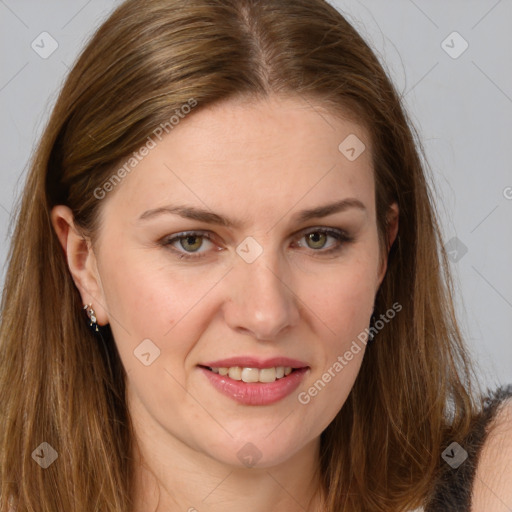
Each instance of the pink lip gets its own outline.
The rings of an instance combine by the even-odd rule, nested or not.
[[[307,363],[297,360],[284,357],[277,357],[266,359],[260,359],[256,357],[248,356],[238,356],[215,361],[202,363],[201,366],[205,366],[213,368],[230,367],[237,367],[235,366],[251,368],[268,368],[281,366],[285,367],[300,368],[308,367]]]
[[[206,368],[200,366],[199,368],[209,380],[210,383],[219,391],[239,403],[246,405],[268,405],[276,402],[284,398],[289,395],[299,386],[309,369],[303,367],[297,370],[292,371],[289,375],[270,383],[246,383],[242,381],[237,381],[225,376],[217,374]],[[237,365],[231,363],[223,367],[239,365]],[[277,366],[285,366],[284,364],[277,364]],[[215,361],[215,366],[219,363]],[[256,366],[246,366],[255,368]],[[292,365],[286,364],[287,367]]]

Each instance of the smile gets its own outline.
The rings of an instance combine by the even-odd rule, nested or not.
[[[214,367],[198,366],[199,370],[203,373],[211,385],[222,394],[241,404],[256,406],[268,405],[278,402],[293,393],[301,383],[310,367],[295,368],[282,366],[266,368],[238,367]]]
[[[235,366],[233,367],[219,367],[215,368],[208,367],[209,370],[222,376],[226,376],[234,380],[249,383],[261,382],[264,383],[270,383],[289,375],[293,370],[293,368],[288,366],[286,367],[282,366],[258,369],[260,368],[243,367]]]

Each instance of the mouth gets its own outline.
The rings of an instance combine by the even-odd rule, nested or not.
[[[230,366],[198,365],[198,369],[206,377],[206,381],[222,394],[240,404],[252,406],[261,406],[273,404],[291,395],[303,381],[310,370],[309,366],[298,367],[292,366],[271,366],[267,364],[248,366]]]
[[[288,366],[279,366],[263,368],[245,367],[236,366],[228,367],[214,367],[199,365],[201,367],[222,377],[225,377],[235,381],[241,381],[247,383],[271,383],[285,378],[292,373],[305,368],[296,368]]]

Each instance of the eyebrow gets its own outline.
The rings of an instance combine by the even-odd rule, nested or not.
[[[178,215],[184,218],[198,221],[210,224],[214,224],[237,229],[241,227],[241,223],[210,211],[196,208],[191,206],[169,205],[148,210],[140,215],[139,220],[146,220],[162,214],[171,214]],[[353,198],[348,198],[310,209],[303,210],[294,214],[292,218],[298,222],[304,222],[312,219],[321,218],[355,208],[364,211],[367,209],[360,200]]]

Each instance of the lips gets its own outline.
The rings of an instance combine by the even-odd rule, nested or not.
[[[218,360],[201,363],[200,366],[212,368],[230,367],[255,368],[261,369],[275,367],[289,367],[296,369],[307,368],[308,364],[302,361],[285,357],[278,357],[263,359],[251,356],[239,356]]]
[[[246,405],[267,405],[277,402],[292,393],[300,384],[309,369],[308,365],[299,360],[282,357],[277,357],[263,360],[255,357],[234,357],[205,363],[197,366],[207,378],[214,388],[239,403]]]

